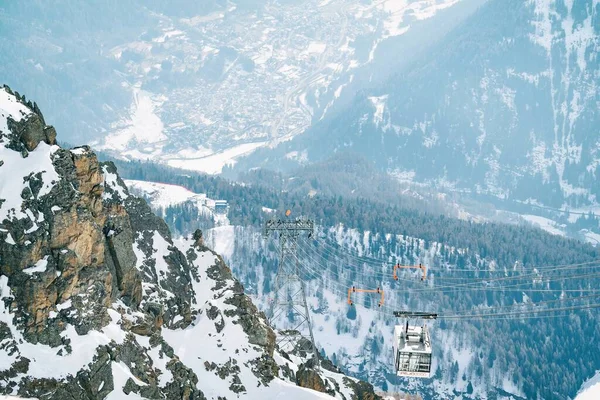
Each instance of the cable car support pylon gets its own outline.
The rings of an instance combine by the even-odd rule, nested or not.
[[[300,276],[298,259],[297,255],[298,239],[302,233],[308,233],[309,238],[314,230],[314,221],[306,219],[271,219],[266,222],[264,232],[265,237],[272,233],[279,232],[280,252],[280,259],[273,292],[274,299],[271,310],[269,321],[273,327],[277,318],[283,315],[288,315],[296,324],[293,330],[299,333],[287,332],[278,339],[277,344],[283,349],[290,344],[293,350],[300,346],[301,350],[313,353],[313,363],[315,369],[319,369],[319,359],[315,344],[309,312],[306,299],[306,286],[304,281]],[[310,348],[301,348],[303,343],[310,343]],[[304,328],[308,329],[308,334],[301,333]],[[288,218],[291,212],[287,210],[286,215]],[[302,342],[301,339],[307,339]]]

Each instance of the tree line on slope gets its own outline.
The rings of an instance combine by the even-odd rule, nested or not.
[[[408,258],[418,256],[417,246],[411,243],[397,244],[394,235],[387,244],[383,237],[389,232],[424,239],[424,249],[436,242],[444,244],[440,250],[441,260],[459,268],[482,268],[481,260],[495,261],[499,268],[512,268],[517,262],[526,267],[575,263],[599,259],[599,251],[589,245],[549,234],[533,228],[492,223],[477,224],[367,199],[321,196],[310,197],[283,192],[259,185],[244,185],[228,182],[220,178],[194,173],[180,171],[149,163],[133,162],[117,162],[120,173],[126,178],[154,181],[182,185],[195,192],[206,193],[209,197],[227,199],[230,204],[230,218],[233,224],[260,227],[269,215],[262,211],[264,206],[277,210],[277,215],[283,215],[283,210],[291,207],[296,215],[308,215],[324,227],[340,224],[363,231],[371,231],[375,239],[371,246],[377,248],[384,245],[395,249]],[[476,376],[485,376],[487,369],[494,365],[501,368],[518,367],[510,378],[514,382],[521,382],[526,395],[535,397],[538,390],[547,398],[564,398],[556,393],[573,393],[600,362],[595,356],[590,356],[578,363],[573,363],[572,350],[576,345],[587,354],[595,353],[587,345],[600,335],[594,316],[588,312],[575,315],[558,324],[546,319],[476,322],[443,322],[443,329],[459,330],[470,336],[476,345],[482,347],[482,356],[470,368]],[[469,310],[476,304],[509,304],[519,300],[519,293],[455,291],[433,295],[438,304],[452,304],[455,310]],[[172,223],[179,218],[187,220],[193,225],[193,211],[184,208],[171,211]],[[269,264],[265,268],[267,273],[274,273],[275,262],[262,254],[252,256],[254,264]],[[250,291],[268,293],[270,287],[256,288],[257,276],[255,270],[253,276],[242,277]],[[464,254],[451,251],[451,247],[467,249],[468,253]],[[564,288],[579,288],[571,282],[559,287]],[[549,295],[535,297],[535,301],[553,298]],[[581,343],[580,338],[590,338],[589,343]],[[270,279],[265,278],[263,285],[270,286]],[[339,329],[350,329],[342,324]],[[499,334],[489,335],[491,330]],[[539,365],[544,360],[548,365]],[[528,286],[522,290],[527,293]]]
[[[493,264],[469,252],[433,243],[427,245],[417,239],[371,234],[366,241],[367,256],[379,258],[389,255],[403,263],[419,261],[428,256],[437,286],[471,283],[491,277],[490,287],[484,281],[475,286],[419,291],[428,287],[414,277],[414,284],[392,281],[391,276],[376,276],[377,268],[329,250],[319,243],[309,251],[305,242],[301,253],[301,263],[311,294],[318,300],[311,313],[322,314],[334,321],[334,335],[348,335],[363,342],[364,355],[350,354],[342,349],[328,356],[348,371],[381,387],[387,381],[401,388],[407,382],[394,375],[386,361],[389,355],[381,343],[381,329],[392,329],[397,320],[389,315],[379,315],[382,321],[370,326],[366,337],[360,337],[361,326],[371,319],[350,306],[332,312],[323,293],[327,290],[332,292],[339,302],[345,303],[345,297],[341,291],[352,286],[373,288],[386,283],[386,302],[389,306],[400,305],[409,309],[437,312],[441,315],[520,312],[505,319],[471,317],[457,321],[440,319],[435,325],[433,335],[435,356],[439,363],[433,381],[453,384],[460,380],[488,388],[491,398],[506,377],[506,382],[522,389],[526,398],[536,398],[539,393],[544,399],[565,399],[576,392],[583,381],[594,373],[600,363],[600,354],[594,351],[600,331],[595,310],[583,310],[542,314],[542,318],[531,318],[534,305],[550,301],[546,307],[564,307],[593,304],[595,300],[591,298],[581,301],[558,301],[564,293],[567,298],[590,295],[589,290],[599,286],[599,278],[576,279],[572,270],[545,272],[535,277],[529,276],[531,269],[508,275],[528,278],[493,283],[493,278],[506,277],[504,272],[495,273],[481,272],[477,274],[446,270],[445,265],[456,269],[458,257],[462,257],[462,268],[487,270]],[[264,248],[257,248],[250,231],[236,231],[236,245],[231,260],[231,266],[248,291],[260,299],[270,297],[277,265],[277,249],[267,242]],[[475,352],[463,371],[459,372],[456,355],[461,349]],[[376,314],[380,312],[376,299],[367,296],[355,299]],[[347,231],[340,236],[347,242],[355,233]],[[337,231],[328,235],[330,243],[334,243]],[[358,232],[358,241],[365,244],[363,234]],[[437,398],[432,391],[426,398]],[[425,387],[433,382],[424,380]],[[412,279],[408,272],[403,278]],[[528,298],[534,303],[525,305]],[[566,278],[553,282],[556,277]],[[517,289],[510,286],[519,283]]]
[[[127,178],[181,185],[196,193],[206,193],[209,198],[227,200],[230,206],[229,217],[232,224],[246,226],[261,226],[271,214],[264,213],[263,206],[277,211],[272,215],[282,215],[288,209],[293,210],[293,215],[307,216],[324,226],[334,226],[341,223],[359,230],[382,234],[393,233],[420,238],[428,242],[438,242],[448,246],[468,249],[483,258],[495,260],[501,268],[511,268],[517,261],[526,266],[566,264],[600,259],[600,251],[589,244],[547,233],[539,229],[526,226],[495,223],[478,223],[456,219],[384,202],[361,198],[345,198],[341,196],[308,196],[277,191],[269,187],[234,183],[218,177],[192,172],[179,170],[147,162],[133,161],[127,162],[114,160],[122,177]],[[193,210],[175,206],[177,212],[166,210],[176,222],[178,218],[193,221]]]

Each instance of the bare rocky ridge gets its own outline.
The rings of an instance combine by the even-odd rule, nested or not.
[[[326,369],[320,376],[300,357],[286,355],[275,346],[275,334],[219,256],[204,246],[199,231],[192,239],[174,241],[164,221],[154,215],[144,201],[131,195],[111,163],[100,163],[89,148],[62,149],[56,146],[56,133],[45,121],[38,108],[6,87],[0,90],[0,115],[6,119],[6,132],[0,120],[0,182],[15,185],[15,190],[0,192],[0,240],[0,393],[47,399],[112,399],[135,393],[145,398],[172,399],[236,398],[238,394],[261,398],[301,390],[296,384],[346,399],[376,399],[371,386]],[[11,175],[24,160],[29,161],[23,177]],[[316,397],[316,392],[306,391],[305,398]]]

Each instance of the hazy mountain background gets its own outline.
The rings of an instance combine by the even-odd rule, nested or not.
[[[406,181],[424,183],[439,188],[464,191],[556,207],[597,204],[598,142],[599,132],[598,113],[600,70],[598,51],[600,47],[600,8],[596,1],[521,1],[491,0],[419,58],[374,90],[363,92],[344,110],[317,123],[306,133],[272,151],[260,150],[239,166],[240,170],[260,162],[285,169],[294,159],[293,154],[303,154],[305,162],[326,159],[331,153],[351,149],[374,161],[380,169],[395,175]]]
[[[260,167],[289,174],[307,164],[328,159],[334,153],[346,152],[373,162],[375,175],[388,174],[413,190],[444,192],[478,217],[507,219],[506,215],[481,215],[482,206],[471,207],[472,201],[531,216],[529,220],[549,230],[578,236],[595,243],[597,238],[573,227],[582,214],[597,213],[598,126],[596,112],[599,100],[599,4],[595,1],[420,0],[271,2],[267,1],[201,2],[180,1],[175,5],[131,0],[122,3],[56,1],[0,4],[0,50],[7,61],[1,64],[0,71],[6,82],[35,99],[63,134],[63,141],[75,144],[88,143],[120,157],[157,160],[176,167],[245,179],[248,170]],[[568,214],[549,209],[570,209]]]
[[[368,380],[380,389],[405,390],[431,398],[461,397],[570,399],[597,370],[598,317],[593,309],[561,314],[556,318],[534,318],[529,314],[536,303],[570,306],[592,304],[598,292],[596,265],[547,274],[543,267],[596,260],[600,241],[598,168],[600,164],[600,61],[600,1],[594,0],[460,0],[176,1],[77,2],[64,0],[51,3],[41,1],[0,3],[0,78],[38,103],[46,119],[55,123],[64,143],[90,143],[106,159],[113,159],[130,187],[146,197],[176,235],[188,235],[200,226],[261,308],[266,310],[276,267],[276,244],[260,239],[259,230],[265,219],[288,208],[317,220],[320,240],[333,247],[319,252],[324,243],[304,242],[302,258],[319,347],[348,373]],[[378,312],[367,297],[354,315],[343,303],[344,289],[352,285],[388,285],[391,305],[464,314],[498,310],[523,311],[518,317],[484,321],[474,320],[433,324],[436,377],[423,381],[400,380],[390,372],[391,333],[395,320]],[[381,279],[387,270],[371,260],[429,263],[438,279],[425,288],[410,284],[409,290]],[[202,196],[229,201],[229,213],[216,219],[197,204]],[[488,282],[494,273],[511,281],[509,288]],[[469,289],[436,291],[457,282]]]
[[[129,0],[124,2],[11,2],[0,5],[1,34],[0,50],[7,61],[0,68],[0,73],[8,83],[35,98],[70,143],[94,143],[97,147],[129,157],[167,161],[173,166],[216,173],[228,162],[259,147],[271,146],[301,133],[339,103],[350,103],[356,92],[382,81],[470,15],[483,0],[437,0],[364,2],[356,0],[285,1],[179,1],[166,6],[162,2]]]

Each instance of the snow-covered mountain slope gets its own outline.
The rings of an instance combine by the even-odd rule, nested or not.
[[[469,222],[392,206],[383,202],[317,196],[309,198],[270,191],[255,185],[228,183],[221,178],[189,175],[183,180],[179,173],[148,164],[144,174],[136,173],[139,163],[120,163],[122,170],[138,178],[161,179],[219,195],[230,202],[229,219],[238,225],[203,230],[206,243],[218,249],[262,310],[269,313],[279,254],[277,241],[264,241],[260,227],[266,219],[282,215],[289,203],[297,213],[310,216],[323,225],[311,240],[303,239],[298,249],[302,274],[308,281],[310,314],[318,324],[314,331],[318,346],[345,371],[368,381],[381,388],[421,394],[426,399],[448,398],[456,390],[466,398],[471,390],[479,397],[502,398],[509,392],[524,398],[566,399],[574,397],[583,382],[600,367],[597,349],[597,313],[592,309],[597,301],[599,251],[591,246],[525,226]],[[397,319],[377,308],[375,298],[357,298],[358,306],[354,315],[346,304],[347,290],[354,285],[366,288],[382,287],[385,292],[385,302],[390,308],[438,312],[447,317],[431,324],[435,367],[433,380],[410,382],[393,376],[390,339]],[[409,265],[421,262],[428,266],[427,283],[422,283],[417,272],[403,273],[401,282],[393,281],[389,266],[397,261]],[[577,309],[561,313],[550,308],[572,306]],[[278,327],[292,326],[285,318],[276,322]],[[510,313],[489,317],[478,317],[482,313]],[[452,315],[461,316],[459,320],[447,320]],[[186,220],[190,214],[182,213],[181,218]]]
[[[0,13],[8,40],[0,43],[0,49],[7,62],[0,63],[0,74],[15,80],[8,84],[24,85],[27,92],[39,99],[53,120],[74,120],[60,124],[60,132],[69,132],[63,139],[71,143],[94,143],[96,147],[132,158],[161,160],[172,166],[217,173],[225,166],[260,147],[270,146],[293,137],[321,118],[341,100],[352,97],[357,91],[382,79],[400,64],[404,64],[471,13],[483,0],[383,0],[231,1],[227,2],[179,0],[176,7],[166,7],[161,2],[136,0],[122,5],[65,3],[49,5],[39,2],[28,7],[12,2],[0,5]]]
[[[548,267],[523,267],[522,261],[516,260],[509,266],[500,264],[498,260],[474,253],[472,249],[461,248],[399,235],[377,235],[340,226],[330,229],[321,228],[317,239],[300,242],[299,255],[302,274],[308,283],[308,299],[314,326],[314,334],[318,347],[346,372],[369,381],[384,390],[417,393],[427,399],[440,399],[458,396],[477,398],[527,398],[566,399],[572,396],[590,371],[587,367],[574,372],[569,365],[587,356],[587,351],[572,350],[583,344],[579,339],[570,339],[582,334],[595,336],[596,317],[593,310],[580,312],[570,316],[549,314],[549,318],[530,319],[532,303],[556,304],[567,296],[588,296],[593,287],[578,279],[558,278]],[[437,312],[443,315],[476,315],[496,312],[525,313],[519,316],[490,319],[468,318],[457,321],[443,320],[429,324],[433,341],[433,377],[429,380],[398,379],[393,372],[391,339],[394,326],[398,321],[389,311],[402,309]],[[278,256],[276,243],[262,239],[261,232],[251,228],[231,227],[234,237],[231,252],[226,257],[261,309],[269,311]],[[410,265],[421,262],[429,266],[427,283],[420,283],[419,272],[401,274],[401,282],[395,282],[385,264],[374,259]],[[362,288],[382,287],[387,308],[379,309],[375,298],[357,297],[354,311],[346,303],[347,289],[355,285]],[[220,242],[220,231],[206,231],[207,240]],[[556,374],[569,374],[557,387],[551,381]],[[284,319],[277,322],[280,328],[291,326],[291,322]],[[591,319],[585,326],[575,322],[578,318]],[[595,269],[585,270],[593,280]],[[539,344],[540,337],[544,337],[548,346]],[[592,365],[599,365],[600,360],[595,356]],[[565,387],[566,378],[572,383]],[[534,369],[535,364],[545,368]],[[545,382],[543,389],[538,382]]]
[[[321,256],[307,247],[307,243],[302,242],[299,251],[302,274],[308,283],[308,299],[312,317],[314,334],[317,345],[337,365],[350,374],[366,379],[381,388],[393,392],[416,392],[428,399],[442,399],[457,393],[467,394],[467,388],[470,384],[476,398],[503,393],[522,396],[519,386],[506,379],[493,368],[487,369],[478,377],[472,367],[479,361],[476,346],[470,337],[456,329],[439,329],[438,324],[430,325],[435,355],[432,367],[435,379],[399,379],[394,376],[392,342],[394,326],[398,321],[390,313],[392,306],[380,309],[376,306],[377,300],[362,295],[356,298],[357,306],[351,307],[346,303],[347,289],[353,285],[363,288],[381,287],[385,294],[385,303],[400,309],[422,307],[430,308],[431,304],[409,300],[397,284],[392,281],[391,274],[386,278],[383,267],[365,266],[361,273],[353,272],[353,261],[348,265],[343,261],[337,260],[331,249],[319,245]],[[278,253],[267,250],[276,247],[273,242],[260,240],[260,233],[250,228],[235,227],[235,245],[229,259],[234,260],[231,264],[236,272],[243,280],[260,308],[268,313],[272,299],[271,290]],[[347,230],[341,226],[328,232],[340,245],[357,250],[357,254],[373,254],[377,241],[354,230]],[[441,260],[439,244],[431,243],[427,252],[423,243],[413,238],[398,238],[398,248],[413,248],[414,253],[410,255],[429,265],[438,264]],[[294,322],[279,317],[275,325],[280,329],[293,328]],[[207,239],[218,243],[222,240],[219,231],[208,231]],[[433,283],[441,272],[434,269],[429,272],[429,281]],[[418,280],[417,274],[405,274],[402,278]],[[465,249],[446,249],[460,254]],[[482,264],[479,268],[485,269],[489,268]],[[256,267],[248,270],[248,264]],[[455,367],[457,372],[450,372]],[[405,254],[398,259],[404,259]]]
[[[194,399],[249,398],[335,398],[348,400],[349,393],[360,398],[375,398],[370,386],[334,372],[317,373],[307,363],[291,366],[290,356],[277,347],[275,334],[220,256],[205,246],[199,230],[188,240],[174,241],[165,222],[153,214],[145,201],[130,194],[111,163],[100,163],[88,146],[67,150],[56,145],[54,128],[46,125],[38,109],[5,87],[0,90],[0,337],[0,394],[43,399],[109,399],[142,398]]]
[[[184,203],[189,201],[193,202],[199,207],[206,206],[209,200],[205,194],[200,194],[194,193],[181,186],[166,184],[134,180],[123,180],[130,191],[143,196],[148,196],[148,200],[154,207],[165,208],[174,205]]]
[[[176,236],[181,235],[191,229],[208,229],[217,226],[222,226],[224,230],[228,229],[229,221],[225,210],[217,210],[215,206],[216,200],[207,197],[206,193],[195,193],[181,186],[161,183],[136,180],[124,180],[131,193],[144,199],[149,203],[156,214],[166,220]],[[220,254],[228,249],[229,241],[213,244],[212,248]]]
[[[597,373],[596,375],[585,382],[582,386],[580,390],[574,400],[595,400],[600,398],[600,373]]]
[[[597,183],[599,125],[597,107],[599,99],[600,4],[594,0],[558,2],[541,0],[490,0],[425,55],[377,89],[369,91],[345,109],[324,119],[306,134],[280,146],[275,152],[259,150],[251,160],[239,164],[240,172],[249,166],[266,165],[284,167],[295,160],[283,157],[292,152],[303,154],[305,162],[325,159],[336,151],[351,149],[377,162],[381,169],[409,182],[424,183],[438,188],[484,194],[559,207],[597,203],[600,187]]]

